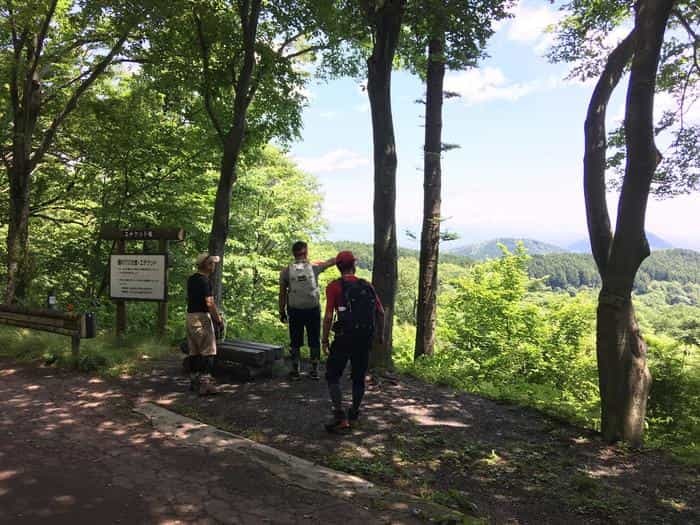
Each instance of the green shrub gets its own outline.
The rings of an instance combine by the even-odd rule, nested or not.
[[[136,335],[132,335],[121,339],[106,335],[101,335],[94,339],[85,339],[81,341],[80,351],[77,357],[72,355],[70,338],[63,336],[6,327],[1,327],[0,332],[0,356],[25,362],[35,362],[75,369],[84,372],[95,372],[111,375],[132,372],[147,362],[180,351],[166,343]]]

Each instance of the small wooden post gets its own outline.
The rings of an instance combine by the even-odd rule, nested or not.
[[[165,337],[167,329],[168,315],[168,308],[167,285],[165,293],[166,295],[165,300],[158,303],[157,328],[157,334],[159,338]],[[168,240],[164,239],[159,239],[159,252],[167,254],[168,252]],[[165,278],[167,283],[168,272],[167,261],[167,256],[166,258]]]
[[[71,336],[71,349],[73,358],[79,358],[80,340],[81,339],[80,335],[75,335],[75,334]]]
[[[116,302],[116,334],[118,338],[125,334],[127,326],[127,320],[126,301],[122,299],[118,299]],[[125,254],[125,240],[119,239],[116,246],[116,253],[119,255]]]

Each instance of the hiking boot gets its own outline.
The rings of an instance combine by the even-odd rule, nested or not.
[[[198,395],[203,396],[217,394],[218,390],[211,376],[203,376],[200,381],[199,390]]]
[[[348,409],[347,418],[350,423],[355,423],[359,419],[360,411],[361,410],[357,409],[351,407],[351,408]]]
[[[343,411],[333,411],[333,418],[329,422],[324,425],[325,429],[330,433],[347,431],[350,427],[347,419]]]

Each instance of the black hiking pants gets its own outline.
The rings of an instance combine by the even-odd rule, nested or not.
[[[305,309],[300,309],[288,307],[288,318],[290,338],[290,347],[293,361],[299,361],[299,349],[304,345],[304,332],[306,332],[307,341],[310,351],[312,361],[317,363],[320,359],[320,338],[321,316],[320,307]]]
[[[340,388],[340,381],[346,365],[350,360],[351,366],[352,390],[352,407],[358,411],[365,391],[365,378],[368,367],[370,350],[372,342],[372,335],[361,334],[359,335],[337,335],[330,347],[330,352],[326,364],[326,378],[332,403],[335,411],[342,411],[342,394]]]

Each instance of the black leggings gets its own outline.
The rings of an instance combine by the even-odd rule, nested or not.
[[[191,371],[196,373],[213,374],[214,369],[215,355],[207,356],[195,355],[190,357],[190,367]]]
[[[340,379],[349,360],[351,364],[352,392],[352,407],[358,411],[365,392],[365,377],[368,367],[369,355],[372,339],[372,335],[362,335],[360,336],[338,336],[332,343],[329,356],[326,365],[326,378],[333,407],[336,412],[342,411],[342,393],[340,387]]]

